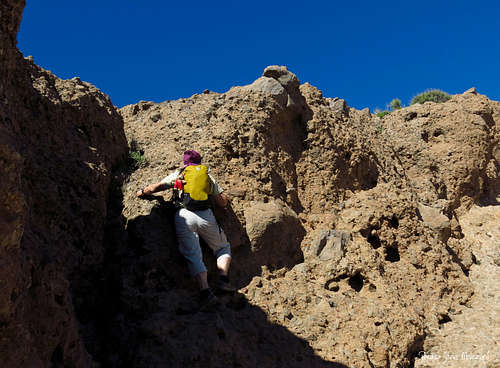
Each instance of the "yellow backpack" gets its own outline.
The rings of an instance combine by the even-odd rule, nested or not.
[[[210,193],[210,185],[208,173],[208,168],[204,165],[190,165],[185,168],[182,174],[186,183],[184,185],[183,192],[184,190],[182,201],[185,208],[192,211],[205,210],[209,208],[209,203],[208,196]]]

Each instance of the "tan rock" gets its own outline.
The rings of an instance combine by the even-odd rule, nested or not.
[[[451,234],[451,224],[449,219],[439,211],[439,209],[421,204],[419,202],[418,208],[418,212],[422,219],[424,225],[428,227],[438,233],[439,237],[442,242],[446,243]]]
[[[281,106],[286,106],[288,101],[288,95],[285,89],[276,79],[270,78],[264,76],[258,79],[248,86],[244,87],[246,91],[247,90],[257,92],[262,92],[271,95]]]
[[[330,230],[323,230],[319,232],[316,238],[313,242],[310,248],[310,252],[321,260],[332,260],[338,262],[345,255],[347,243],[351,240],[351,234],[342,231]]]
[[[413,106],[393,113],[375,126],[369,113],[351,108],[323,97],[321,91],[306,83],[298,89],[305,102],[301,113],[297,114],[287,103],[287,109],[268,93],[239,87],[224,94],[208,94],[156,105],[166,122],[154,127],[142,118],[147,112],[130,113],[134,107],[122,108],[128,137],[134,137],[155,165],[135,171],[130,178],[131,187],[124,192],[124,216],[132,223],[156,213],[155,206],[137,203],[133,195],[138,183],[163,177],[166,167],[175,167],[184,148],[194,148],[202,151],[216,178],[233,197],[230,211],[218,211],[217,215],[235,248],[232,275],[241,288],[242,295],[252,307],[238,311],[238,320],[245,316],[253,318],[261,312],[275,325],[287,332],[282,337],[286,343],[269,342],[281,361],[291,364],[296,338],[306,340],[308,345],[301,359],[304,365],[342,363],[351,366],[410,366],[424,347],[426,332],[445,324],[457,308],[470,302],[472,288],[467,276],[474,258],[463,239],[460,217],[474,201],[484,201],[498,193],[495,154],[497,141],[493,138],[500,112],[498,104],[480,95],[468,94],[454,97],[448,103]],[[148,227],[130,229],[129,233],[156,248],[149,232],[163,227],[163,234],[170,234],[160,217],[153,217]],[[274,66],[265,76],[277,80],[289,72],[283,68]],[[246,351],[257,351],[255,338],[246,337]],[[238,327],[224,326],[224,333],[239,336]],[[333,235],[329,229],[340,229],[349,236],[347,243],[341,234]],[[172,289],[170,302],[175,304],[180,291]],[[309,348],[322,358],[319,362],[307,355]],[[237,345],[232,344],[233,356],[242,357]],[[303,239],[298,250],[296,231],[303,232],[297,239]],[[268,324],[259,322],[257,328],[267,330]],[[162,344],[172,343],[168,337],[161,337]],[[195,353],[207,356],[207,349]],[[188,359],[187,355],[177,355],[177,359]],[[272,366],[277,361],[260,362]]]
[[[253,259],[260,264],[265,264],[277,268],[298,263],[303,259],[300,245],[305,232],[298,217],[295,212],[279,201],[272,201],[268,203],[258,202],[250,202],[244,211],[244,216]]]

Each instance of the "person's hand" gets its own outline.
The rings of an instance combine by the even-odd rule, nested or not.
[[[217,195],[216,194],[215,198],[217,205],[223,208],[227,208],[230,202],[230,200],[229,196],[225,193],[224,192]]]
[[[138,190],[136,194],[136,196],[140,198],[141,197],[145,195],[144,190],[146,188],[141,188],[143,189]]]

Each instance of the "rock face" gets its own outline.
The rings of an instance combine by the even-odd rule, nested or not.
[[[246,226],[245,228],[250,242],[250,249],[253,255],[248,259],[261,265],[266,264],[274,269],[291,266],[302,261],[303,259],[300,245],[305,233],[300,221],[295,212],[282,203],[273,201],[268,203],[258,202],[250,202],[249,206],[245,208],[244,215]]]
[[[251,85],[233,88],[225,94],[205,93],[185,99],[160,103],[143,102],[122,108],[127,138],[143,151],[149,162],[131,175],[124,191],[124,215],[130,225],[128,235],[147,245],[146,264],[171,278],[166,304],[154,307],[149,315],[136,319],[125,313],[123,319],[150,338],[129,358],[138,366],[161,366],[162,362],[187,362],[194,367],[208,361],[213,365],[268,366],[328,366],[383,367],[412,366],[419,357],[429,336],[470,305],[473,286],[468,277],[475,256],[461,229],[461,217],[473,203],[493,203],[499,192],[499,104],[471,91],[442,104],[428,103],[399,110],[381,120],[368,112],[349,108],[342,99],[325,99],[318,89],[306,83],[301,85],[295,75],[283,67],[271,66]],[[231,209],[215,211],[234,248],[233,278],[240,288],[238,296],[224,298],[220,312],[207,318],[183,313],[182,297],[195,294],[195,285],[187,280],[182,258],[176,252],[173,230],[158,213],[168,213],[169,191],[158,195],[154,201],[137,200],[134,192],[146,183],[155,182],[180,165],[183,150],[190,148],[199,150],[220,184],[232,197]],[[189,353],[152,347],[153,340],[163,347],[180,343],[174,327],[179,323],[190,328],[182,335],[192,343]],[[123,299],[136,300],[138,290],[128,275]],[[165,294],[157,289],[144,287],[140,295],[161,299]],[[129,329],[128,339],[138,340],[139,333]],[[211,274],[215,273],[214,260],[207,254]],[[205,345],[207,335],[218,338]],[[203,335],[191,326],[203,326]],[[260,311],[268,317],[263,323]],[[136,261],[129,258],[130,268]]]
[[[234,87],[222,95],[206,91],[190,98],[156,104],[144,101],[116,110],[107,96],[79,78],[63,81],[21,56],[15,44],[24,1],[0,1],[0,192],[0,359],[5,367],[93,366],[172,367],[399,367],[426,366],[430,355],[454,347],[464,332],[480,335],[481,350],[472,351],[472,340],[462,340],[464,353],[488,356],[486,366],[493,367],[498,360],[497,333],[482,334],[485,328],[466,329],[470,317],[481,327],[496,323],[495,297],[488,294],[496,285],[481,272],[496,275],[500,266],[497,222],[500,187],[500,105],[472,89],[442,104],[428,103],[398,110],[381,119],[349,107],[343,99],[324,98],[320,90],[300,80],[284,66],[270,66],[251,85]],[[215,312],[199,312],[196,307],[196,286],[177,247],[172,218],[175,211],[169,190],[139,201],[134,194],[146,184],[157,182],[179,166],[184,149],[198,149],[219,183],[232,198],[230,208],[214,210],[233,247],[232,280],[240,290],[233,295],[220,295],[222,303]],[[113,170],[127,152],[127,142],[135,157],[134,165]],[[203,248],[211,283],[216,270],[213,255]]]
[[[86,295],[89,291],[101,288],[90,276],[102,263],[104,256],[104,227],[106,220],[108,189],[111,181],[111,169],[126,154],[127,146],[123,130],[123,121],[108,98],[91,85],[77,79],[63,81],[24,58],[16,48],[16,35],[25,1],[1,1],[0,6],[1,21],[0,44],[0,260],[0,353],[3,367],[92,366],[93,360],[85,348],[82,338],[92,326],[97,295]]]
[[[468,91],[462,95],[454,96],[448,103],[440,104],[427,103],[423,105],[417,104],[390,114],[384,120],[381,133],[385,138],[394,142],[393,149],[400,159],[410,183],[417,193],[422,204],[439,206],[444,214],[451,218],[452,213],[462,214],[475,202],[492,200],[498,193],[499,180],[498,173],[499,152],[498,145],[499,138],[498,125],[500,104],[472,91]]]
[[[466,214],[460,218],[465,240],[469,245],[474,254],[474,260],[470,270],[470,279],[474,288],[474,295],[471,299],[470,306],[459,311],[441,328],[434,330],[426,340],[419,358],[416,362],[415,367],[430,367],[442,365],[457,367],[500,367],[500,352],[496,347],[500,338],[500,287],[498,282],[500,275],[500,206],[496,206],[475,206]]]

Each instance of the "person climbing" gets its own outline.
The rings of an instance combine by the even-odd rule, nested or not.
[[[171,188],[181,191],[181,208],[176,211],[174,219],[180,253],[186,258],[191,275],[197,280],[200,290],[200,309],[205,309],[218,304],[218,300],[207,282],[207,269],[203,261],[199,239],[200,235],[215,254],[219,276],[214,285],[215,289],[225,292],[232,292],[236,290],[230,283],[228,276],[231,259],[231,250],[225,234],[218,224],[210,207],[209,195],[213,196],[217,205],[223,207],[228,205],[229,199],[209,172],[209,168],[201,164],[201,157],[199,153],[193,150],[186,150],[183,159],[184,166],[170,174],[158,183],[148,185],[136,192],[138,198]]]

